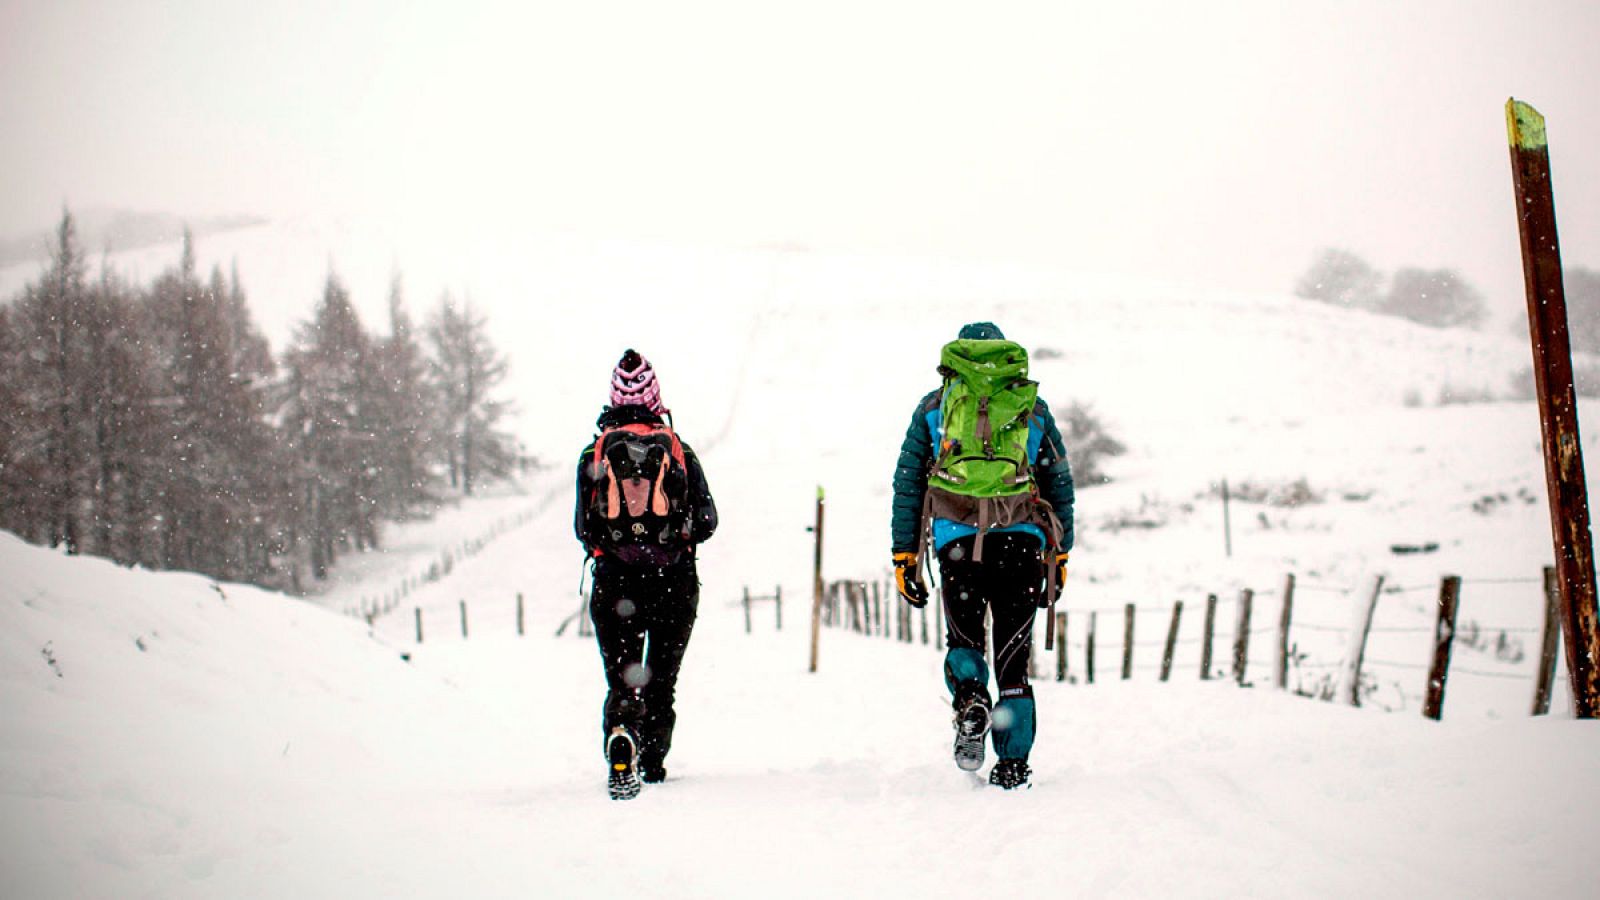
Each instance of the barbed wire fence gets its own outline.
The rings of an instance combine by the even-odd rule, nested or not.
[[[1428,718],[1441,719],[1449,676],[1529,685],[1532,715],[1548,713],[1558,659],[1559,632],[1554,568],[1546,568],[1541,576],[1442,576],[1438,584],[1390,584],[1376,574],[1353,586],[1285,575],[1280,587],[1261,591],[1243,589],[1230,595],[1208,594],[1200,601],[1075,608],[1055,611],[1055,648],[1047,655],[1036,633],[1029,666],[1032,678],[1084,685],[1107,679],[1155,678],[1164,682],[1186,668],[1203,680],[1230,680],[1244,688],[1262,684],[1304,697],[1397,711],[1418,707]],[[846,579],[826,583],[820,615],[823,626],[865,637],[943,648],[943,605],[936,586],[926,608],[915,609],[900,601],[890,578]],[[1528,588],[1529,610],[1543,606],[1542,625],[1459,617],[1461,592],[1487,588]],[[1483,664],[1451,663],[1457,645],[1488,661]],[[1350,618],[1341,625],[1329,612],[1342,606]],[[1539,639],[1538,652],[1530,652],[1525,641]],[[1151,620],[1165,627],[1149,631]]]
[[[458,564],[481,553],[487,546],[499,537],[528,523],[541,511],[537,508],[530,507],[517,513],[499,518],[488,528],[476,536],[465,539],[444,549],[423,568],[393,581],[388,588],[377,593],[363,596],[354,604],[343,607],[343,615],[363,619],[370,625],[379,617],[397,610],[413,592],[428,584],[440,581],[451,573]]]

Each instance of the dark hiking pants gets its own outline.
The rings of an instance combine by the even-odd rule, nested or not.
[[[627,565],[602,558],[596,565],[590,610],[609,688],[603,711],[603,739],[618,725],[627,727],[639,743],[641,763],[659,765],[669,752],[676,717],[673,705],[678,674],[696,617],[699,584],[693,559],[663,567]]]
[[[939,549],[941,588],[947,626],[946,680],[957,708],[975,695],[989,701],[986,655],[985,610],[992,616],[994,672],[1000,700],[993,706],[993,742],[998,757],[1025,759],[1031,750],[1036,730],[1034,698],[1028,675],[1033,623],[1043,585],[1043,567],[1038,539],[1030,534],[990,533],[985,537],[983,562],[971,561],[975,536],[959,538]]]

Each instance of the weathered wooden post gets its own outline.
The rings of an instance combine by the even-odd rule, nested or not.
[[[927,606],[923,606],[919,611],[920,629],[920,640],[922,645],[926,646],[930,642],[928,621]]]
[[[1551,695],[1554,678],[1560,631],[1559,616],[1560,599],[1556,568],[1546,566],[1543,571],[1544,605],[1545,609],[1540,660],[1533,707],[1533,715],[1546,715],[1549,711]]]
[[[1095,664],[1096,622],[1097,616],[1097,611],[1090,611],[1085,653],[1085,675],[1087,684],[1094,684]]]
[[[775,588],[774,602],[775,600],[775,620],[776,630],[781,632],[782,628],[782,600],[781,585],[777,585]]]
[[[1276,655],[1276,688],[1286,691],[1290,648],[1289,639],[1295,583],[1295,577],[1292,572],[1285,576],[1278,628]]]
[[[1200,674],[1201,680],[1209,680],[1211,676],[1214,628],[1217,604],[1218,600],[1216,594],[1208,594],[1206,602],[1206,609],[1204,617],[1201,653]]]
[[[1121,676],[1122,680],[1130,680],[1132,675],[1136,606],[1132,603],[1127,603],[1124,608],[1125,630]]]
[[[943,650],[945,638],[944,612],[942,600],[942,587],[934,587],[933,591],[932,604],[934,608],[934,645],[936,650]]]
[[[1545,120],[1532,106],[1511,99],[1505,104],[1525,280],[1557,574],[1562,606],[1561,613],[1574,712],[1579,719],[1600,716],[1600,622],[1597,617],[1593,550],[1576,404]]]
[[[517,630],[519,636],[525,635],[525,626],[524,603],[523,594],[519,591],[516,596]]]
[[[1067,649],[1067,613],[1063,611],[1056,613],[1056,621],[1057,641],[1055,649],[1056,653],[1056,681],[1061,682],[1066,680],[1068,660]]]
[[[1173,664],[1183,605],[1182,600],[1175,602],[1167,636],[1164,647],[1160,673],[1160,679],[1163,683],[1169,680]]]
[[[1240,594],[1236,622],[1236,632],[1233,650],[1233,675],[1237,684],[1244,686],[1248,659],[1248,649],[1253,601],[1253,590],[1246,588]]]
[[[1225,544],[1225,555],[1231,559],[1231,524],[1229,490],[1227,481],[1224,477],[1221,483],[1222,501],[1224,520]]]
[[[811,636],[808,672],[817,672],[820,631],[820,614],[823,590],[822,569],[824,517],[824,489],[818,485],[815,506],[815,522],[813,529],[815,539],[814,560],[813,606],[811,618]]]
[[[1439,594],[1433,656],[1427,686],[1423,714],[1430,719],[1440,720],[1453,640],[1461,579],[1453,575],[1442,578]]]
[[[462,635],[465,640],[468,636],[468,629],[467,606],[463,598],[459,602]]]
[[[1342,681],[1338,693],[1349,706],[1360,706],[1360,678],[1365,649],[1376,605],[1381,594],[1385,576],[1379,574],[1372,577],[1370,588],[1364,597],[1358,596],[1353,607],[1353,621],[1347,653],[1342,670]]]
[[[422,612],[419,606],[414,608],[415,614],[416,640],[418,644],[423,643],[423,625]]]
[[[742,602],[746,632],[748,634],[752,633],[752,627],[750,607],[751,603],[748,585],[743,588]]]

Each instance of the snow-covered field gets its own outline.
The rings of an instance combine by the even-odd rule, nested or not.
[[[550,464],[522,488],[386,534],[390,554],[353,561],[324,593],[303,602],[184,575],[136,573],[0,541],[0,895],[9,896],[965,896],[991,889],[1114,896],[1584,896],[1600,735],[1564,715],[1528,718],[1541,609],[1538,574],[1551,557],[1535,409],[1527,402],[1437,406],[1439,394],[1502,389],[1528,352],[1512,338],[1427,329],[1276,296],[1215,295],[1009,266],[764,251],[714,253],[566,239],[478,247],[464,264],[510,358],[528,445]],[[826,631],[817,675],[805,673],[813,497],[826,486],[828,577],[881,579],[888,569],[888,477],[914,402],[933,385],[938,346],[973,319],[991,319],[1037,353],[1034,374],[1053,407],[1088,401],[1129,447],[1104,486],[1080,486],[1078,540],[1065,600],[1073,676],[1082,675],[1085,613],[1098,610],[1100,666],[1096,685],[1040,683],[1034,789],[1020,795],[979,788],[948,761],[949,722],[934,649]],[[703,552],[701,618],[684,669],[671,779],[628,805],[605,800],[597,723],[603,683],[592,640],[554,633],[579,605],[580,560],[570,533],[569,464],[589,435],[615,356],[632,344],[654,361],[683,435],[702,455],[724,524]],[[1256,628],[1276,623],[1282,578],[1296,574],[1297,683],[1308,684],[1341,654],[1353,589],[1378,572],[1399,589],[1381,600],[1370,655],[1379,686],[1369,709],[1351,710],[1270,690],[1268,634],[1253,638],[1249,689],[1196,679],[1198,618],[1206,593],[1219,594],[1219,645],[1230,639],[1238,589],[1256,590]],[[255,303],[293,302],[261,313],[275,343],[309,306],[321,273],[301,269],[300,230],[264,227],[200,242],[201,262],[237,256]],[[1416,714],[1438,577],[1465,577],[1461,616],[1523,648],[1459,640],[1442,724]],[[368,627],[338,612],[505,518],[534,514]],[[783,585],[786,631],[744,635],[738,595]],[[1162,685],[1149,670],[1175,600],[1185,601],[1179,673]],[[348,250],[339,259],[379,259],[350,280],[365,310],[379,310],[393,254]],[[1123,603],[1139,606],[1135,680],[1114,679]],[[1252,499],[1303,480],[1316,501],[1291,508]],[[1233,487],[1231,556],[1225,556],[1220,480]],[[527,600],[527,635],[515,635],[516,594]],[[1392,544],[1431,544],[1435,552],[1396,556]],[[469,604],[471,638],[460,637],[460,602]],[[415,644],[415,609],[422,609],[427,642]]]

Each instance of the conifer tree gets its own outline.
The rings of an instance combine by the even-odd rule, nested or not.
[[[513,437],[496,427],[511,407],[494,394],[509,372],[507,362],[488,338],[487,320],[466,303],[459,306],[446,293],[431,318],[427,331],[433,351],[433,381],[440,401],[439,427],[444,439],[451,486],[470,496],[479,482],[509,475],[516,461],[517,451]]]

